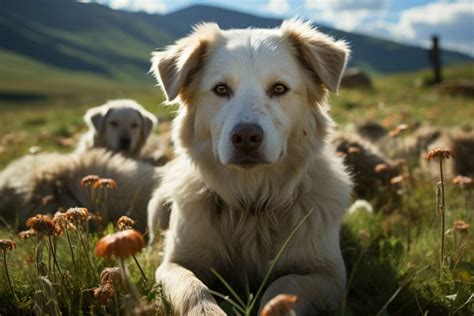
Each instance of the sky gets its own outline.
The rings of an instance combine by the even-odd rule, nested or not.
[[[204,4],[218,6],[263,16],[285,18],[297,16],[313,21],[317,24],[333,27],[337,29],[371,35],[404,43],[408,43],[428,47],[431,36],[435,34],[441,37],[441,46],[466,53],[474,57],[474,0],[230,0],[226,1],[208,0],[79,0],[83,2],[98,2],[114,9],[133,11],[144,11],[150,13],[168,13],[195,4]]]

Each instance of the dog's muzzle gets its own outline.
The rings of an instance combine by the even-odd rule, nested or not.
[[[234,156],[231,163],[237,165],[244,167],[251,167],[257,164],[264,163],[258,149],[262,143],[264,138],[264,134],[263,130],[259,125],[255,124],[242,123],[235,126],[231,133],[231,141],[235,151]]]

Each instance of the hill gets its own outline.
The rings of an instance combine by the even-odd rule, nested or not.
[[[152,50],[162,47],[189,32],[193,24],[204,21],[214,21],[220,24],[222,28],[243,27],[274,27],[281,23],[280,19],[267,18],[210,6],[198,5],[185,8],[165,15],[127,12],[115,10],[93,3],[81,3],[70,0],[0,0],[0,49],[10,54],[16,54],[42,64],[67,71],[91,73],[102,78],[126,81],[135,80],[143,81],[148,80],[146,73],[149,67],[149,57]],[[382,73],[418,70],[428,66],[427,49],[399,44],[362,35],[340,31],[320,25],[321,30],[336,37],[345,39],[352,44],[353,54],[351,65]],[[443,61],[447,65],[470,61],[471,57],[455,52],[443,51]],[[0,63],[7,63],[0,55]]]

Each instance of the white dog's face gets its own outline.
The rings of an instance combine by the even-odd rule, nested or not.
[[[347,49],[344,43],[333,41],[300,21],[294,21],[274,30],[236,30],[222,31],[214,24],[206,24],[197,29],[194,34],[180,41],[167,51],[155,54],[153,68],[170,101],[179,96],[186,109],[181,112],[194,117],[185,124],[193,124],[179,137],[193,140],[180,139],[184,143],[198,144],[200,151],[212,152],[215,159],[223,165],[241,170],[272,164],[284,158],[292,135],[299,134],[306,136],[312,132],[305,130],[311,100],[325,98],[326,89],[336,91],[346,61]]]
[[[132,100],[113,100],[103,105],[89,110],[84,117],[86,121],[94,131],[96,141],[100,146],[105,147],[111,150],[127,153],[136,153],[141,149],[156,123],[156,118],[149,112],[143,109],[139,104]]]

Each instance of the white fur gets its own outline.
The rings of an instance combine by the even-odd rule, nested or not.
[[[157,281],[163,282],[175,308],[182,315],[219,315],[224,314],[208,290],[222,286],[209,269],[215,268],[237,291],[244,292],[246,282],[254,294],[273,259],[292,230],[310,210],[314,211],[300,228],[277,264],[262,298],[260,308],[277,294],[285,293],[298,295],[298,301],[295,308],[298,315],[313,315],[320,310],[337,308],[345,286],[345,271],[339,247],[339,231],[341,219],[349,201],[352,182],[329,142],[333,124],[327,112],[326,99],[327,90],[336,91],[347,59],[348,49],[344,42],[336,42],[300,20],[286,21],[278,30],[255,29],[222,31],[214,24],[200,25],[193,33],[165,51],[154,55],[152,69],[170,101],[177,97],[181,104],[179,114],[172,124],[177,157],[163,169],[162,182],[148,207],[149,228],[152,232],[171,207],[171,215],[163,262],[156,272]],[[238,123],[257,123],[264,131],[264,139],[259,149],[263,162],[250,168],[243,168],[230,162],[235,153],[228,134]],[[234,92],[227,99],[212,93],[214,85],[225,82]],[[268,90],[277,82],[283,83],[291,89],[284,95],[276,97],[268,94]]]
[[[81,140],[77,151],[82,152],[88,149],[96,147],[102,147],[115,152],[121,152],[126,155],[136,158],[140,153],[148,137],[157,123],[156,117],[151,113],[147,111],[139,104],[136,101],[128,99],[118,99],[109,101],[102,105],[88,110],[84,117],[84,119],[90,130],[85,134]],[[127,148],[123,148],[120,143],[121,139],[128,139],[131,145]]]

